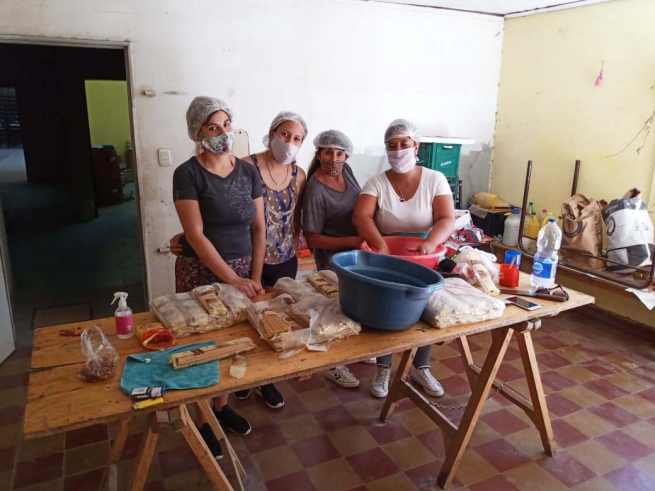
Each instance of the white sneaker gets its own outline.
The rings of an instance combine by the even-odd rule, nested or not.
[[[376,365],[377,363],[377,359],[375,358],[371,358],[366,360],[365,360],[361,362],[361,363],[369,365]]]
[[[325,373],[326,378],[343,387],[350,388],[358,387],[360,385],[360,381],[354,376],[346,366],[339,366],[332,369],[327,370]]]
[[[387,367],[382,366],[378,366],[376,374],[372,380],[370,390],[371,394],[375,397],[382,398],[387,396],[388,392],[391,369]]]
[[[413,365],[410,369],[410,376],[412,380],[422,386],[422,387],[427,394],[433,397],[438,397],[443,395],[444,391],[441,385],[431,373],[429,367],[417,369]]]

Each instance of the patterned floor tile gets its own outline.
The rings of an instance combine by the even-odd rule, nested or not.
[[[298,459],[304,467],[312,467],[340,457],[339,453],[329,438],[324,434],[291,444],[291,447]]]
[[[482,457],[500,472],[505,472],[510,469],[523,465],[531,460],[519,451],[505,439],[500,439],[480,446],[475,449]]]
[[[491,428],[502,436],[506,436],[529,427],[530,426],[520,419],[516,417],[506,409],[502,409],[497,411],[483,415],[480,419],[483,421]]]
[[[389,476],[398,472],[399,470],[396,464],[387,456],[381,448],[374,448],[364,452],[347,457],[346,460],[363,482],[367,483],[376,480]]]
[[[552,425],[554,436],[558,446],[562,448],[566,448],[580,443],[589,439],[587,436],[563,419],[559,419],[552,421]]]
[[[316,488],[311,481],[306,471],[302,470],[294,473],[271,480],[266,482],[266,487],[268,491],[286,491],[290,490],[297,491],[315,491]]]
[[[319,491],[350,490],[363,482],[345,459],[340,458],[307,469],[307,473],[315,488]]]
[[[537,461],[539,465],[568,487],[574,486],[596,477],[596,473],[591,470],[577,459],[565,451],[560,451],[553,457],[546,457]]]
[[[634,491],[652,491],[655,487],[655,478],[646,473],[634,466],[629,465],[608,473],[604,477],[611,482],[621,490]]]
[[[608,422],[614,425],[618,428],[637,422],[640,419],[625,409],[609,401],[608,403],[588,409],[589,411]]]
[[[322,428],[311,414],[304,414],[306,415],[299,416],[281,421],[278,425],[287,441],[290,442],[295,442],[316,436],[324,432],[323,428]]]
[[[633,438],[621,430],[618,430],[598,438],[595,440],[616,454],[630,462],[640,459],[652,453],[652,449]]]
[[[568,453],[577,459],[590,469],[600,475],[603,475],[624,466],[628,463],[624,458],[618,456],[609,450],[605,446],[598,442],[593,440],[588,440],[579,444],[567,449]]]
[[[368,483],[366,487],[367,491],[413,491],[416,489],[410,478],[403,473],[398,473],[391,476],[375,481]]]
[[[44,483],[63,476],[63,466],[64,452],[59,453],[51,454],[28,461],[24,461],[16,463],[13,488],[17,489],[41,483]]]
[[[383,450],[402,471],[404,471],[433,462],[435,458],[431,451],[427,448],[415,437],[411,437],[403,439],[382,446]]]

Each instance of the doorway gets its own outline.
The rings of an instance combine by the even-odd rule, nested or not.
[[[135,313],[146,310],[142,237],[136,181],[137,170],[132,145],[132,128],[125,47],[101,48],[0,43],[0,87],[15,97],[20,135],[0,150],[0,195],[7,239],[4,245],[0,242],[5,282],[13,317],[13,330],[17,346],[30,345],[35,328],[111,316],[115,307],[110,306],[115,291],[124,291],[129,294],[128,303]],[[0,147],[4,142],[0,128]]]

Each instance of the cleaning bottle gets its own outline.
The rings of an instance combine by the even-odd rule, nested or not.
[[[558,261],[558,251],[561,244],[562,232],[556,223],[556,218],[550,218],[548,224],[539,231],[537,243],[537,252],[534,256],[531,278],[531,287],[534,291],[539,288],[550,288],[554,285]]]
[[[531,215],[535,213],[534,208],[534,204],[533,202],[529,202],[528,209],[527,207],[527,212]]]
[[[113,305],[116,300],[119,299],[118,307],[115,313],[116,334],[118,338],[123,339],[129,338],[133,335],[132,310],[127,305],[126,299],[127,301],[128,294],[124,292],[116,292],[114,295],[114,299],[111,304]]]
[[[538,219],[540,223],[542,223],[547,215],[548,215],[547,209],[545,207],[538,215]],[[552,216],[552,213],[551,214]],[[547,221],[546,222],[547,224]]]

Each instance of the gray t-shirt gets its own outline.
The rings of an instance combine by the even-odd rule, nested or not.
[[[360,187],[349,165],[346,163],[343,169],[343,174],[346,184],[346,189],[342,192],[333,189],[321,182],[313,176],[308,181],[304,192],[302,225],[304,231],[332,237],[340,237],[357,236],[357,231],[352,222],[352,216],[357,199],[360,193]],[[314,255],[318,269],[329,269],[329,258],[336,253],[351,249],[314,249]]]
[[[236,158],[235,169],[225,178],[209,172],[201,164],[193,157],[175,169],[173,180],[173,200],[198,200],[203,223],[203,233],[209,239],[223,259],[238,259],[252,254],[251,226],[256,214],[254,199],[262,196],[261,178],[254,166]],[[198,258],[184,235],[181,240],[183,256]]]

